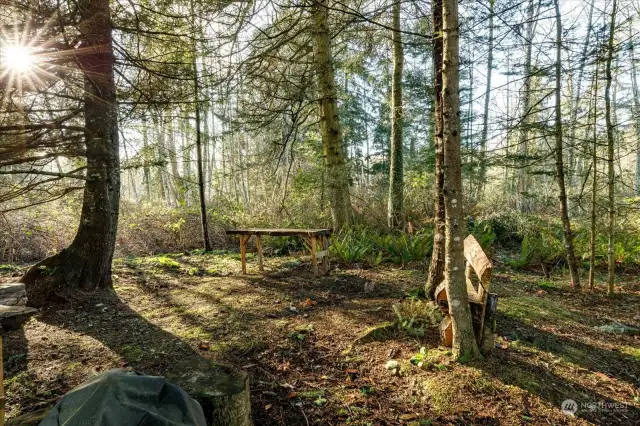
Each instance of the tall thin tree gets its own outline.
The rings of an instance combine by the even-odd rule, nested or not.
[[[556,22],[556,52],[555,75],[555,146],[556,168],[556,176],[559,192],[560,208],[560,212],[563,228],[563,233],[565,246],[565,250],[572,283],[576,288],[580,287],[579,276],[573,243],[573,235],[571,229],[571,225],[568,213],[567,196],[565,182],[565,175],[563,153],[563,133],[561,104],[562,61],[562,24],[560,11],[559,0],[555,0]]]
[[[317,78],[321,133],[322,137],[325,174],[325,182],[327,186],[334,229],[339,229],[352,224],[353,213],[350,199],[348,170],[346,162],[346,153],[342,142],[341,127],[338,112],[337,91],[333,66],[333,60],[331,44],[331,37],[328,24],[329,12],[328,0],[314,0],[312,11],[315,27],[315,55]]]
[[[445,278],[449,310],[452,320],[453,345],[452,350],[455,358],[465,361],[481,357],[475,337],[467,292],[465,273],[464,242],[466,223],[463,216],[463,189],[461,171],[461,155],[459,83],[459,25],[457,0],[443,0],[443,64],[442,97],[444,155],[444,191],[446,234],[445,249]]]
[[[198,47],[195,37],[193,40],[192,64],[193,74],[193,95],[195,107],[196,154],[196,162],[198,185],[200,215],[203,243],[203,247],[205,251],[211,251],[212,249],[209,237],[206,201],[203,154],[202,142],[201,119],[200,82],[197,60],[198,54]],[[200,29],[195,27],[198,20],[195,9],[194,0],[191,0],[191,16],[193,24],[193,34],[201,33]]]
[[[608,295],[614,295],[615,266],[614,248],[615,242],[615,185],[614,156],[614,128],[612,118],[611,96],[612,70],[612,65],[614,46],[615,23],[617,10],[617,0],[613,0],[609,29],[607,49],[606,69],[605,73],[606,81],[605,92],[604,96],[605,100],[605,114],[607,137],[608,204]]]
[[[486,159],[488,132],[488,128],[489,110],[492,79],[493,57],[494,31],[494,18],[495,4],[496,0],[489,0],[489,29],[487,67],[486,80],[486,85],[484,99],[483,121],[480,145],[480,175],[478,181],[478,196],[482,196],[484,191],[484,187],[486,183],[486,176],[487,168]]]
[[[442,78],[443,56],[442,17],[442,0],[432,0],[432,15],[433,33],[432,38],[433,60],[434,110],[434,138],[435,160],[434,205],[434,239],[431,260],[425,290],[428,297],[433,300],[436,287],[441,283],[444,277],[445,255],[445,217],[444,192],[444,171],[443,167],[444,161],[443,132],[442,101]]]
[[[393,55],[392,90],[391,103],[391,136],[390,159],[388,204],[388,225],[391,229],[402,223],[403,207],[403,113],[403,101],[402,84],[404,61],[404,54],[401,34],[400,11],[400,0],[394,0],[392,11],[393,17],[393,29],[392,33]]]

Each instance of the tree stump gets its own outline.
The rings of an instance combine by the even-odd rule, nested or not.
[[[180,386],[194,399],[199,402],[203,409],[208,426],[252,426],[250,396],[248,376],[245,372],[234,370],[228,367],[217,365],[205,359],[193,357],[180,363],[167,375],[167,379]]]

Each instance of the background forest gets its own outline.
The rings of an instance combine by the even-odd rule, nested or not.
[[[331,211],[333,169],[328,168],[321,140],[313,39],[319,35],[311,4],[303,1],[207,2],[114,2],[112,8],[118,123],[121,194],[117,252],[122,256],[204,248],[200,229],[201,191],[212,248],[223,248],[229,244],[222,230],[234,226],[325,227],[343,228],[331,250],[345,262],[420,261],[431,253],[436,151],[434,147],[432,10],[430,2],[399,1],[397,21],[389,1],[330,2],[326,23],[331,39],[341,133],[339,160],[344,164],[353,219],[336,223]],[[573,229],[576,258],[587,263],[590,252],[590,229],[595,228],[595,261],[606,263],[610,223],[614,223],[613,251],[617,264],[636,263],[640,254],[637,195],[640,191],[640,98],[637,79],[638,2],[633,0],[607,1],[527,1],[495,0],[460,3],[461,59],[460,80],[464,206],[469,228],[486,247],[496,242],[510,249],[514,266],[563,266],[564,249],[558,179],[559,151],[567,215]],[[58,252],[72,240],[80,214],[86,155],[76,142],[82,135],[82,75],[73,69],[77,12],[73,3],[4,1],[2,40],[30,47],[39,70],[24,82],[5,70],[0,88],[2,101],[0,161],[0,261],[30,262]],[[274,238],[268,244],[279,252],[296,248]],[[393,116],[393,92],[400,90],[401,111]],[[394,148],[393,126],[400,142]],[[394,49],[395,34],[401,49]]]

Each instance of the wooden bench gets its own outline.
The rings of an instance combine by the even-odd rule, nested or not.
[[[7,332],[19,329],[37,310],[26,306],[26,292],[25,285],[21,283],[12,283],[8,284],[0,284],[0,426],[4,425],[5,415],[5,400],[4,387],[3,364],[3,334]]]
[[[468,300],[470,304],[477,343],[482,346],[486,337],[485,324],[489,323],[491,328],[497,305],[497,296],[489,293],[490,287],[492,264],[473,235],[469,235],[464,241],[464,254],[466,262],[466,268],[465,272]],[[445,316],[440,326],[443,343],[447,346],[452,346],[452,330],[451,319],[448,312],[448,300],[446,290],[446,282],[444,281],[435,289],[436,301]],[[474,284],[474,275],[478,283]]]
[[[332,233],[332,229],[274,229],[253,228],[235,229],[225,231],[229,235],[238,235],[240,239],[240,246],[242,269],[242,273],[246,275],[246,246],[251,236],[256,235],[256,245],[260,272],[264,270],[262,246],[262,235],[275,236],[287,236],[300,237],[306,240],[309,244],[311,255],[311,260],[313,267],[314,276],[318,276],[318,260],[322,258],[323,270],[324,274],[328,273],[329,269],[328,252],[328,240]]]

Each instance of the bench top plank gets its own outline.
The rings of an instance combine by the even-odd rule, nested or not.
[[[276,228],[272,229],[266,228],[244,228],[242,229],[233,229],[225,231],[229,235],[258,235],[281,236],[330,236],[333,230],[329,229],[298,229]]]

